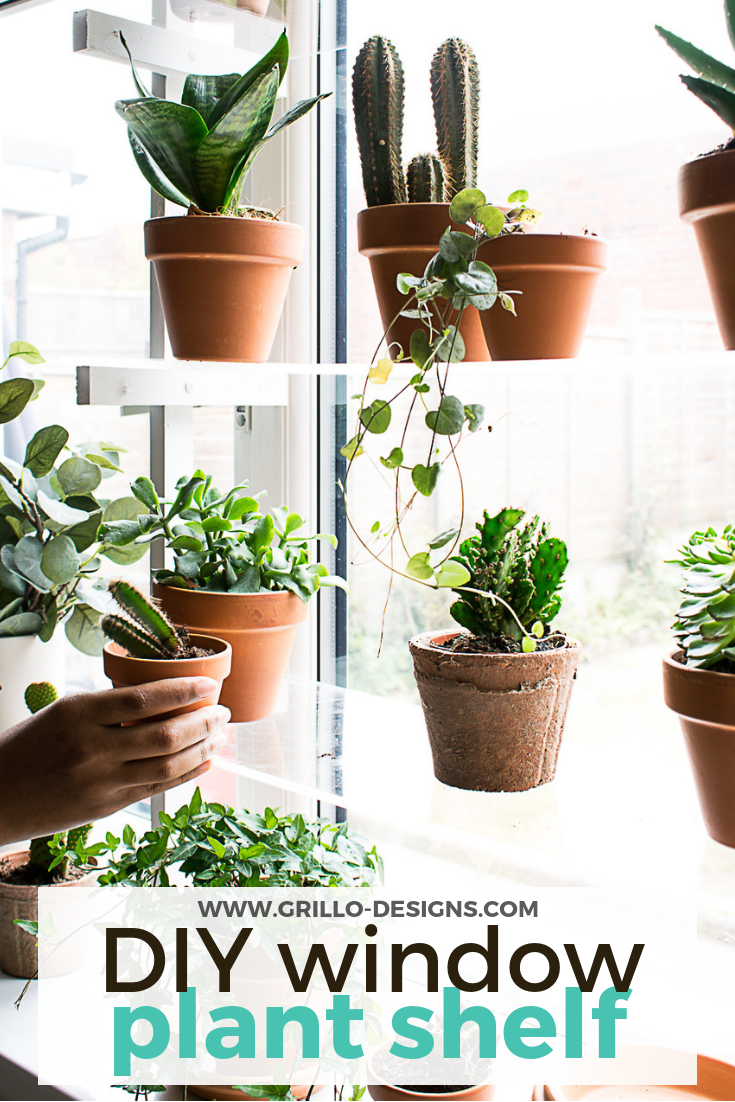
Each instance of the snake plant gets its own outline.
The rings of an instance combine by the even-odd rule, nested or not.
[[[124,36],[119,32],[121,41],[130,58],[133,77],[140,98],[117,101],[116,110],[128,126],[128,135],[136,162],[149,185],[165,199],[196,212],[234,214],[238,211],[243,180],[264,144],[292,123],[308,113],[328,93],[301,101],[271,125],[278,90],[288,67],[289,47],[286,32],[282,33],[273,47],[246,74],[203,75],[191,74],[186,77],[180,104],[152,96],[140,81]]]
[[[681,75],[681,80],[687,88],[718,115],[731,129],[735,132],[735,69],[721,62],[684,39],[657,25],[656,30],[677,55],[689,65],[697,75]],[[735,49],[735,0],[725,0],[724,7],[726,23],[731,44]]]
[[[724,660],[735,663],[735,528],[729,524],[719,536],[713,528],[693,533],[688,542],[679,552],[679,558],[668,561],[685,568],[681,590],[682,598],[677,618],[673,626],[675,636],[686,657],[686,665],[704,668],[712,667]]]

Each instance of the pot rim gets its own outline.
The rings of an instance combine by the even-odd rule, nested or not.
[[[153,668],[164,663],[168,665],[172,662],[203,661],[220,659],[232,651],[231,644],[218,637],[203,633],[190,633],[189,638],[194,645],[199,645],[199,641],[204,641],[205,647],[212,642],[219,645],[214,654],[186,659],[164,658],[158,659],[145,659],[127,654],[116,642],[109,641],[104,645],[103,653],[117,659],[124,659],[130,662]]]
[[[566,646],[540,651],[511,653],[501,652],[472,653],[462,652],[452,652],[441,647],[431,646],[435,639],[443,635],[445,639],[471,633],[461,630],[445,629],[421,633],[409,639],[409,648],[413,647],[431,653],[441,653],[456,659],[472,661],[494,662],[500,659],[515,661],[523,661],[536,659],[542,657],[546,658],[555,654],[564,654],[571,650],[582,650],[581,642],[568,635]]]
[[[376,1080],[378,1084],[399,1092],[409,1097],[424,1099],[454,1099],[471,1091],[483,1088],[489,1083],[494,1070],[496,1061],[491,1059],[491,1072],[482,1082],[463,1086],[460,1091],[445,1093],[441,1094],[434,1092],[409,1091],[407,1087],[391,1083],[384,1079],[374,1068],[373,1061],[376,1054],[387,1049],[390,1042],[385,1041],[372,1052],[368,1059],[368,1074],[372,1077],[370,1081]]]
[[[684,662],[677,661],[675,655],[685,653],[678,645],[671,648],[664,656],[663,660],[665,667],[669,668],[688,677],[694,678],[703,676],[709,679],[715,679],[723,685],[729,682],[735,686],[735,674],[698,667],[689,666]]]
[[[188,224],[204,224],[205,220],[213,219],[217,225],[226,222],[242,226],[279,227],[276,232],[283,230],[297,230],[303,232],[303,228],[300,223],[295,223],[278,219],[245,218],[221,213],[209,213],[205,212],[196,216],[190,216],[186,214],[178,215],[165,215],[144,220],[144,226],[161,223],[184,222]]]
[[[92,877],[96,880],[99,870],[92,869],[81,877],[56,882],[49,884],[15,884],[0,880],[0,897],[16,896],[22,896],[26,898],[34,898],[41,887],[58,887],[85,886],[85,881],[91,881]],[[23,848],[0,852],[0,860],[8,860],[12,863],[14,858],[19,858],[13,865],[17,868],[30,861],[30,850],[27,846]]]
[[[302,602],[298,595],[287,589],[247,594],[248,593],[231,593],[206,590],[206,589],[175,586],[160,582],[154,580],[154,586],[182,594],[211,597],[258,601],[269,599],[273,600],[287,598],[292,598],[307,606],[309,602]]]

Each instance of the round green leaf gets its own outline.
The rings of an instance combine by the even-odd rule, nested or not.
[[[75,525],[83,523],[88,519],[89,514],[82,510],[71,507],[38,489],[37,502],[43,511],[52,521],[65,526]]]
[[[62,534],[54,537],[44,545],[41,560],[42,571],[51,581],[57,584],[64,584],[70,581],[76,576],[80,561],[74,541],[68,536]]]
[[[394,469],[400,466],[404,458],[402,449],[399,447],[394,447],[387,457],[381,457],[380,461],[383,466],[389,469]]]
[[[511,192],[508,198],[508,203],[523,203],[527,202],[529,195],[528,191],[522,189]]]
[[[414,555],[409,559],[406,568],[407,573],[413,577],[422,580],[426,580],[434,576],[434,571],[430,564],[428,552],[422,552]]]
[[[431,496],[436,485],[441,469],[441,465],[437,462],[428,467],[418,464],[412,469],[412,481],[417,490],[423,495],[427,497]]]
[[[464,414],[468,424],[469,432],[476,432],[481,427],[485,412],[485,407],[480,404],[472,404],[464,406]]]
[[[58,456],[68,441],[68,432],[58,424],[39,429],[28,443],[25,454],[24,465],[37,479],[50,473]]]
[[[465,344],[460,332],[451,324],[436,342],[434,348],[437,360],[445,362],[460,362],[464,359],[465,353]]]
[[[15,569],[37,589],[42,592],[48,592],[51,587],[51,580],[44,574],[41,563],[43,550],[42,542],[35,536],[27,535],[20,540],[13,550]]]
[[[11,343],[9,351],[9,357],[13,357],[18,356],[27,362],[33,364],[40,364],[46,362],[44,358],[35,346],[27,342],[21,341],[15,341]]]
[[[525,653],[530,653],[535,651],[537,647],[537,643],[535,639],[528,635],[524,635],[522,642],[522,651]]]
[[[493,238],[499,236],[505,225],[505,217],[503,213],[499,208],[489,205],[484,205],[475,210],[474,215],[474,221],[482,226],[487,236]]]
[[[360,412],[360,420],[367,431],[376,434],[383,434],[388,428],[391,421],[391,411],[389,403],[381,399],[375,399],[371,405],[363,408]]]
[[[471,574],[462,564],[452,560],[448,560],[440,566],[436,573],[436,583],[438,587],[457,588],[466,585],[471,579]]]
[[[423,329],[417,329],[412,332],[410,340],[410,356],[416,366],[423,370],[431,357],[431,350],[428,339],[427,332]]]
[[[0,637],[38,635],[43,625],[43,620],[41,616],[34,613],[22,612],[0,621]]]
[[[11,379],[0,383],[0,424],[8,423],[18,417],[32,397],[35,389],[33,381],[27,379]]]
[[[92,492],[98,487],[101,481],[101,472],[98,466],[80,457],[75,456],[66,460],[58,469],[57,475],[64,494],[76,494]]]
[[[429,429],[440,435],[451,435],[461,431],[465,418],[464,406],[458,398],[445,395],[440,404],[439,409],[426,414],[425,421]]]
[[[482,206],[487,202],[484,193],[478,189],[469,188],[461,191],[455,196],[451,203],[449,213],[451,219],[455,222],[464,224],[470,221],[476,209]]]
[[[340,449],[340,454],[348,460],[352,460],[362,454],[364,450],[360,444],[357,436],[355,436],[346,444]]]
[[[104,636],[98,625],[101,614],[86,604],[77,604],[73,609],[72,613],[65,626],[65,633],[70,642],[82,653],[96,657],[101,655],[104,642]]]

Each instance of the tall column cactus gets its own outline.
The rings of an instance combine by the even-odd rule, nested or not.
[[[406,181],[402,164],[402,146],[404,91],[404,77],[402,64],[393,43],[377,34],[366,42],[358,55],[353,72],[353,105],[366,199],[369,207],[390,204],[405,203],[407,199]]]
[[[407,174],[408,198],[409,202],[442,202],[444,195],[444,173],[440,160],[434,154],[424,154],[415,157],[408,165]]]
[[[436,51],[431,63],[431,88],[439,152],[445,171],[445,200],[450,201],[463,189],[476,186],[477,175],[479,96],[479,71],[474,51],[459,38],[448,38]]]

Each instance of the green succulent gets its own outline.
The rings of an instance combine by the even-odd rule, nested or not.
[[[682,598],[676,621],[673,626],[676,639],[685,655],[687,666],[706,668],[714,666],[723,660],[735,663],[735,527],[729,524],[719,536],[713,528],[693,533],[688,542],[679,552],[679,557],[668,561],[685,568],[681,590]]]
[[[179,205],[208,213],[237,213],[244,178],[264,144],[310,111],[327,93],[301,101],[271,125],[278,90],[287,70],[289,55],[288,39],[284,31],[271,49],[244,76],[236,73],[212,76],[191,74],[185,80],[181,104],[152,96],[139,80],[127,43],[120,31],[120,39],[130,58],[133,75],[139,98],[116,102],[116,111],[128,125],[128,135],[136,163],[150,186],[164,198]]]
[[[656,24],[656,30],[677,55],[693,69],[697,76],[681,75],[681,80],[687,88],[718,115],[731,129],[735,132],[735,69],[716,59],[687,41]],[[724,9],[727,29],[731,45],[735,48],[735,0],[725,0]]]
[[[483,522],[476,525],[477,534],[464,541],[453,560],[465,567],[472,579],[458,591],[462,596],[450,607],[450,613],[457,623],[477,636],[507,635],[524,643],[534,635],[543,634],[543,626],[551,622],[559,612],[562,602],[560,591],[568,561],[566,545],[563,540],[548,536],[549,527],[536,516],[520,528],[525,512],[521,509],[506,508],[492,517],[485,511]]]
[[[310,542],[323,539],[336,547],[336,538],[331,535],[304,536],[300,531],[304,523],[301,517],[284,506],[263,514],[258,501],[264,494],[249,496],[247,481],[222,494],[213,484],[211,476],[198,469],[191,477],[182,477],[177,484],[177,496],[173,502],[161,502],[150,480],[141,476],[131,486],[132,493],[147,510],[134,520],[104,523],[100,529],[100,538],[119,548],[145,548],[152,539],[163,536],[173,555],[173,568],[154,571],[155,579],[163,585],[230,593],[255,593],[289,589],[306,603],[321,586],[346,586],[342,579],[330,574],[324,563],[315,562]]]

